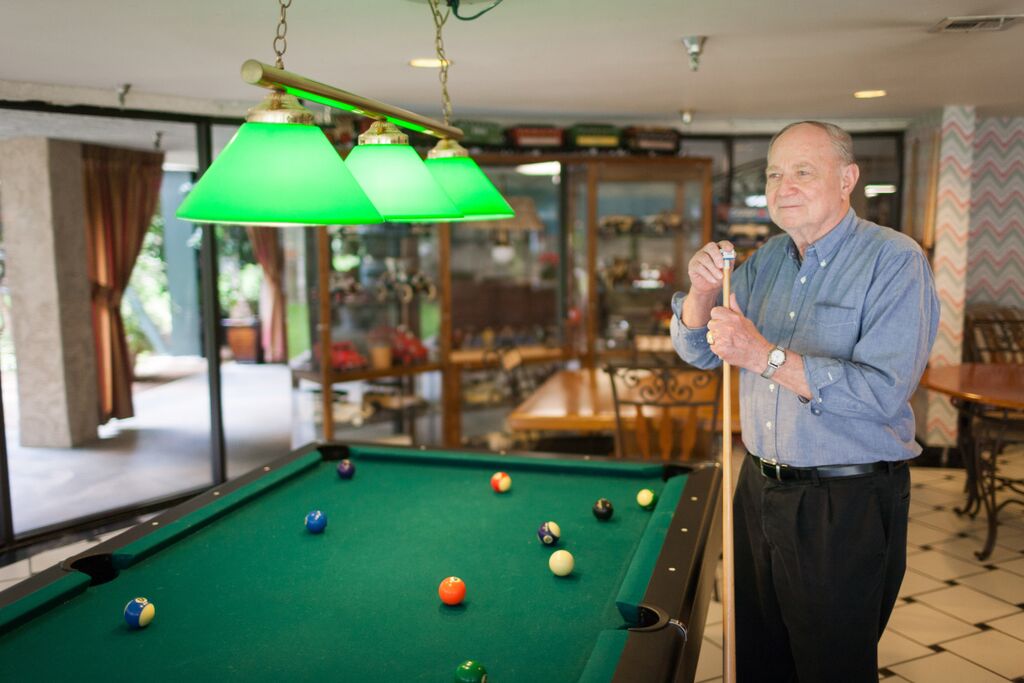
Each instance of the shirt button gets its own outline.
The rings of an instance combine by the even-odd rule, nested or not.
[[[795,312],[791,311],[790,313],[789,311],[789,318],[792,319],[795,317]]]
[[[804,276],[800,278],[800,283],[803,284],[806,282],[806,276]]]
[[[822,411],[820,409],[816,408],[812,408],[812,413],[817,416],[820,415]]]
[[[772,392],[774,392],[776,387],[777,386],[773,383],[769,385],[769,390]]]
[[[769,429],[769,431],[772,427],[772,423],[771,421],[767,421],[766,424],[767,429]]]
[[[823,268],[827,266],[827,260],[824,260],[820,261],[820,266]]]

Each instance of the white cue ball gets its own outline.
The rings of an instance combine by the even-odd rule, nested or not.
[[[572,554],[564,549],[553,552],[549,559],[549,569],[557,576],[567,576],[573,571],[574,565],[574,558]]]

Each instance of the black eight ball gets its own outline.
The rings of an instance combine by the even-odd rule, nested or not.
[[[601,498],[593,505],[593,513],[597,519],[605,521],[611,518],[613,514],[613,506],[611,502],[605,498]]]

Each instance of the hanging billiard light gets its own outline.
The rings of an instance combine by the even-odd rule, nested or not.
[[[461,218],[463,215],[427,169],[419,155],[409,144],[409,138],[389,121],[377,120],[358,138],[359,143],[350,153],[346,160],[347,167],[386,221],[397,222],[429,222]]]
[[[482,220],[493,220],[513,217],[516,213],[463,147],[454,139],[442,138],[429,153],[425,163],[430,172],[462,214],[462,218],[448,219],[461,221]],[[443,27],[451,11],[441,13],[440,0],[429,0],[435,26],[435,43],[441,88],[444,123],[450,126],[451,114],[451,103],[447,88],[448,69],[451,63],[445,53],[443,38]]]
[[[464,148],[454,140],[442,139],[428,153],[428,157],[425,163],[427,168],[462,214],[463,218],[453,219],[461,221],[482,220],[494,220],[514,217],[515,213],[513,209]]]
[[[297,98],[278,87],[247,114],[246,121],[189,193],[176,212],[178,218],[194,222],[286,226],[379,223],[382,219],[380,214],[354,179],[325,135],[314,123],[313,114],[299,103]],[[282,0],[277,34],[273,42],[277,69],[283,69],[283,55],[286,49],[286,5]]]
[[[301,106],[295,97],[275,90],[259,105],[248,111],[247,120],[192,189],[177,211],[177,217],[191,222],[285,226],[354,224],[380,223],[383,218],[345,165],[321,129],[314,125],[313,113]]]

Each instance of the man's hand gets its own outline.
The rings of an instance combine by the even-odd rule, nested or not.
[[[692,257],[688,265],[688,273],[691,284],[690,293],[700,296],[716,296],[722,288],[723,274],[723,262],[721,251],[735,251],[734,245],[727,241],[722,241],[718,243],[708,243]]]
[[[710,313],[716,302],[718,294],[722,290],[723,274],[722,270],[724,261],[721,251],[734,251],[733,245],[727,241],[716,243],[709,243],[694,255],[688,265],[688,273],[691,285],[688,295],[685,299],[681,316],[682,323],[691,329],[705,326],[710,318]]]
[[[710,347],[712,351],[724,361],[736,367],[740,367],[759,374],[767,368],[767,358],[769,351],[775,347],[759,333],[753,322],[746,318],[738,305],[735,294],[731,294],[729,307],[714,307],[711,312],[711,319],[708,324]]]

